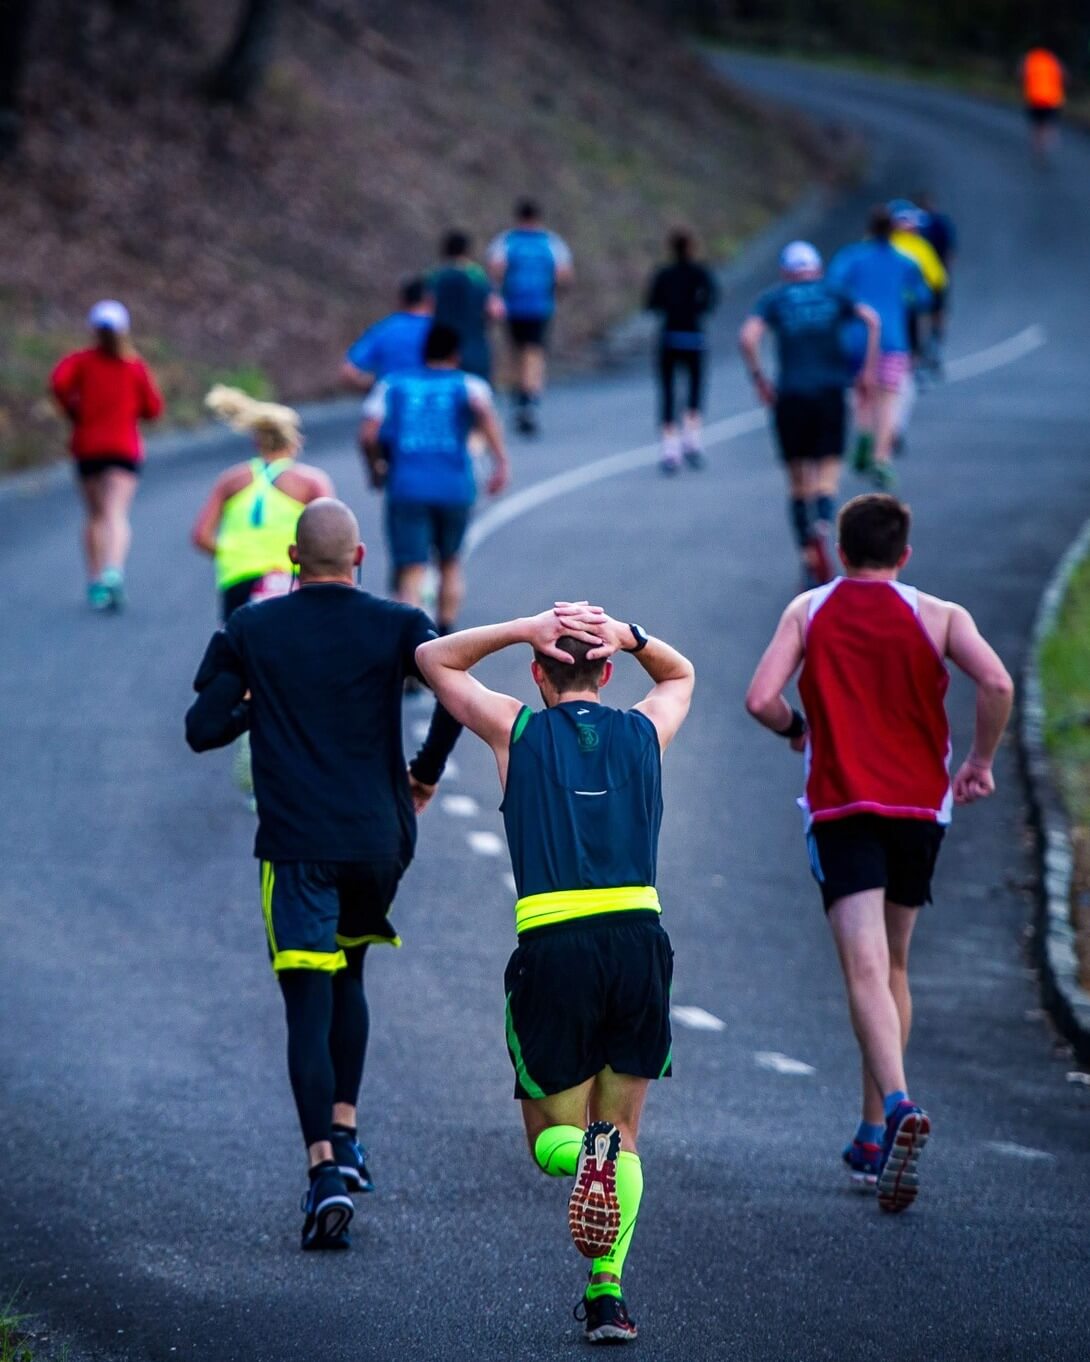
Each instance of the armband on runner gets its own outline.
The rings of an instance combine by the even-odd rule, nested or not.
[[[780,736],[789,741],[795,740],[803,736],[807,731],[807,724],[804,715],[798,710],[792,707],[792,717],[789,726],[783,730],[775,730]]]

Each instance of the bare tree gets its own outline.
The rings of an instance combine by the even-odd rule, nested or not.
[[[21,123],[19,100],[26,55],[26,42],[29,32],[34,5],[32,0],[0,0],[0,158],[9,155],[17,145]]]
[[[238,105],[245,104],[261,85],[272,54],[278,22],[282,8],[282,0],[243,0],[237,28],[230,45],[208,80],[207,93],[211,99]]]

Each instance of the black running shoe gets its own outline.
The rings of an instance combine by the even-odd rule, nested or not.
[[[683,455],[685,462],[691,469],[698,470],[703,469],[706,465],[707,460],[704,454],[700,449],[693,447],[684,448]]]
[[[616,1167],[620,1146],[620,1131],[607,1121],[592,1122],[585,1132],[574,1184],[569,1200],[568,1213],[569,1228],[574,1245],[583,1256],[589,1258],[605,1257],[612,1249],[620,1230],[621,1213],[616,1187]]]
[[[604,1295],[593,1299],[584,1298],[577,1304],[573,1313],[576,1320],[584,1323],[586,1341],[591,1344],[621,1344],[634,1340],[638,1334],[637,1326],[628,1313],[623,1297]]]
[[[341,1173],[334,1165],[325,1166],[311,1181],[300,1205],[305,1217],[300,1246],[304,1250],[338,1250],[350,1248],[350,1242],[347,1229],[353,1215],[353,1205]]]
[[[367,1152],[355,1136],[345,1131],[334,1131],[332,1137],[333,1154],[334,1160],[349,1192],[365,1193],[374,1192],[374,1184],[366,1164]]]

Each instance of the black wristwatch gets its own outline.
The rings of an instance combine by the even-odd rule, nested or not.
[[[638,655],[647,645],[649,641],[649,636],[645,630],[639,625],[631,622],[628,626],[635,640],[633,648],[623,650]]]

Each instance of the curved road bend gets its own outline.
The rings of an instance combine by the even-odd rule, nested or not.
[[[77,600],[76,506],[68,490],[0,503],[0,558],[7,586],[0,675],[4,735],[0,1089],[5,1157],[0,1199],[1,1276],[88,1356],[135,1361],[569,1359],[582,1347],[570,1315],[582,1274],[564,1234],[563,1189],[535,1174],[523,1150],[503,1043],[501,977],[513,933],[491,762],[471,740],[422,831],[421,851],[395,913],[407,947],[369,964],[373,1035],[362,1113],[380,1192],[360,1207],[352,1254],[318,1260],[298,1254],[299,1147],[284,1073],[282,1020],[263,954],[250,821],[229,781],[229,758],[191,759],[180,740],[191,675],[215,618],[209,569],[186,548],[187,527],[224,447],[150,470],[138,504],[132,611],[118,621],[87,617]],[[778,469],[759,428],[717,447],[708,472],[666,484],[641,467],[556,498],[483,540],[473,559],[469,623],[524,612],[560,596],[586,592],[675,641],[696,659],[700,680],[693,717],[669,759],[661,886],[677,955],[675,1002],[721,1019],[724,1030],[676,1028],[676,1077],[652,1094],[643,1142],[648,1190],[625,1285],[643,1330],[640,1354],[657,1362],[1085,1359],[1090,1331],[1090,1091],[1067,1081],[1022,954],[1031,870],[1014,752],[1003,751],[997,799],[958,818],[917,948],[913,1082],[937,1121],[918,1207],[892,1222],[843,1187],[837,1155],[856,1113],[855,1059],[838,978],[792,808],[800,767],[743,715],[742,688],[794,580]],[[1090,146],[1071,136],[1054,174],[1034,173],[1018,113],[905,84],[740,59],[724,65],[753,87],[863,128],[875,147],[873,183],[831,212],[817,239],[826,249],[854,233],[868,198],[931,184],[962,228],[951,354],[970,355],[1038,324],[1048,341],[1021,358],[920,400],[902,482],[917,512],[913,580],[966,602],[1015,669],[1042,580],[1090,505],[1085,433]],[[544,442],[516,453],[521,486],[651,439],[653,394],[642,368],[551,393]],[[376,505],[363,490],[346,427],[311,444],[365,520],[373,584],[384,581]],[[725,299],[711,418],[753,406],[728,340],[751,296],[749,287]],[[502,657],[489,669],[496,684],[526,687],[525,658]],[[971,696],[953,687],[958,748],[970,737]],[[620,666],[616,700],[636,698],[635,667]]]

